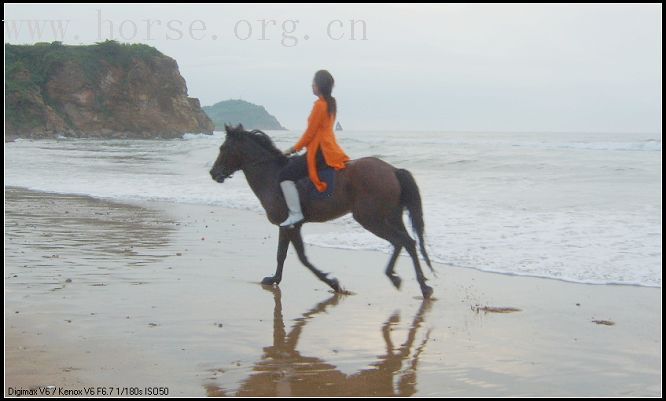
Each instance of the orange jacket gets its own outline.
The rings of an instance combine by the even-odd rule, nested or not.
[[[322,96],[315,102],[308,120],[308,128],[294,147],[294,151],[299,152],[303,147],[307,147],[307,156],[308,174],[311,180],[319,192],[324,192],[327,186],[325,182],[320,181],[316,167],[316,151],[321,148],[324,159],[327,165],[337,170],[345,169],[347,163],[350,159],[337,143],[333,128],[335,116],[329,116],[327,103]]]

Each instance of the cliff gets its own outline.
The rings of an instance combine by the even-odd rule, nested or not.
[[[138,44],[120,44],[113,40],[87,46],[67,46],[57,42],[32,45],[5,45],[5,141],[16,137],[33,138],[48,138],[60,135],[78,137],[119,138],[170,138],[180,136],[184,133],[213,133],[213,124],[201,109],[198,99],[188,97],[185,81],[179,72],[176,61],[150,46]]]
[[[224,130],[224,125],[242,123],[245,128],[249,129],[272,130],[285,130],[275,117],[267,112],[263,106],[256,105],[245,101],[232,99],[219,102],[212,106],[205,106],[203,109],[213,122],[216,130],[220,131]]]

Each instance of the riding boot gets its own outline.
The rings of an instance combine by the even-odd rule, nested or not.
[[[282,227],[287,227],[302,221],[304,217],[302,213],[300,203],[299,194],[294,181],[285,180],[280,183],[289,212],[288,218],[279,225]]]

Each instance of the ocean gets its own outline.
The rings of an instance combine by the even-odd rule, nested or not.
[[[613,284],[661,287],[662,232],[661,175],[661,134],[526,133],[408,132],[341,131],[337,134],[339,143],[352,158],[374,156],[412,172],[420,188],[423,201],[427,248],[432,260],[455,266],[505,274],[532,276],[589,284]],[[186,134],[182,139],[162,140],[97,140],[65,138],[35,141],[21,139],[5,145],[5,185],[50,192],[84,195],[121,201],[154,200],[192,204],[207,204],[262,212],[261,207],[240,172],[223,184],[215,183],[208,174],[225,134],[217,131],[213,136]],[[363,229],[348,215],[333,222],[330,233],[305,235],[306,243],[318,246],[391,252],[392,246]],[[288,148],[297,141],[301,131],[268,131],[280,149]]]

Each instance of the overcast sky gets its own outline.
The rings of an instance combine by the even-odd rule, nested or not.
[[[289,129],[303,129],[314,98],[309,87],[315,71],[325,67],[337,79],[334,94],[338,100],[338,119],[346,129],[381,130],[385,129],[408,130],[640,132],[661,132],[662,5],[301,5],[60,5],[5,5],[5,43],[25,43],[60,40],[68,44],[88,44],[111,38],[123,42],[145,42],[176,59],[191,96],[199,98],[203,106],[233,97],[263,105]]]

